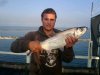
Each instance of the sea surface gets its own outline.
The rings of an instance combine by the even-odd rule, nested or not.
[[[32,27],[18,26],[0,26],[0,36],[13,36],[20,37],[24,36],[27,32],[34,31],[38,30],[38,27]],[[25,63],[26,61],[26,57],[21,55],[20,56],[5,54],[7,55],[3,54],[0,54],[0,61],[11,62],[16,62]],[[74,51],[75,55],[80,55],[87,56],[88,54],[88,42],[78,42],[74,45],[73,49],[74,47]],[[74,60],[70,63],[67,63],[63,62],[63,65],[66,66],[70,66],[79,67],[77,66],[82,67],[86,67],[87,65],[87,61],[89,60],[85,59],[72,59]],[[15,39],[11,40],[0,40],[0,51],[11,52],[10,48],[11,44],[14,40]],[[88,31],[80,38],[89,39],[90,37],[90,31],[88,28]],[[68,28],[57,28],[63,30]]]

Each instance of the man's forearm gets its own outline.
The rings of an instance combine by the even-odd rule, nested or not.
[[[64,50],[62,56],[63,61],[67,62],[71,62],[73,60],[74,56],[74,54],[73,47],[69,47],[69,48],[64,47]]]
[[[29,40],[25,40],[22,36],[22,38],[16,39],[11,45],[11,51],[14,52],[18,53],[27,51],[28,50],[28,46]]]

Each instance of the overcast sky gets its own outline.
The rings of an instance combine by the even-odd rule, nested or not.
[[[40,26],[41,24],[41,13],[44,9],[49,8],[54,8],[57,13],[57,17],[58,15],[57,19],[56,26],[61,27],[67,27],[84,26],[88,26],[89,28],[90,24],[91,12],[92,3],[93,1],[95,5],[96,3],[99,4],[100,4],[100,0],[0,0],[0,26],[4,25],[7,26]],[[98,6],[94,9],[99,10],[99,11],[93,12],[93,14],[95,13],[96,15],[100,10]],[[95,3],[95,1],[96,1],[98,2]]]

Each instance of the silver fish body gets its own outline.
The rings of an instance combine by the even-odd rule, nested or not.
[[[63,48],[66,44],[65,39],[70,36],[76,36],[74,37],[79,38],[87,31],[87,27],[73,27],[75,28],[71,28],[63,31],[59,33],[58,33],[52,37],[40,43],[42,48],[47,51],[54,49],[61,48]]]

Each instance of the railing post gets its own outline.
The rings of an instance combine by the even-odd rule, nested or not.
[[[97,55],[98,56],[100,57],[100,35],[99,33],[98,36],[97,40],[98,44],[98,48]],[[100,59],[96,61],[96,67],[99,68],[98,66],[100,61]],[[99,32],[100,34],[100,23],[99,25]]]
[[[100,52],[100,37],[98,37],[98,56]]]
[[[26,53],[26,63],[30,63],[31,52],[28,50]]]
[[[88,62],[87,67],[89,67],[90,69],[92,62],[92,47],[93,43],[90,39],[89,41],[88,52]]]

